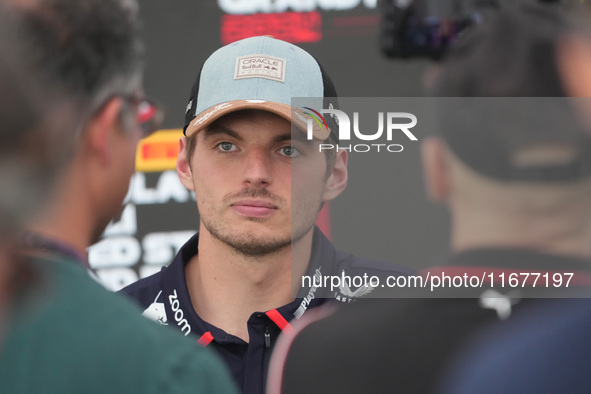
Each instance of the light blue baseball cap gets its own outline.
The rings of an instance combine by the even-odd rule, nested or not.
[[[301,48],[287,42],[266,36],[259,36],[240,40],[218,49],[205,61],[193,87],[186,111],[184,132],[187,137],[194,135],[222,116],[239,110],[254,109],[269,111],[295,123],[301,130],[306,130],[309,113],[302,108],[292,108],[292,98],[311,98],[306,101],[306,107],[318,111],[322,108],[336,107],[336,92],[331,81],[315,58]],[[313,124],[313,137],[322,141],[327,138],[334,126],[328,123],[326,127]]]

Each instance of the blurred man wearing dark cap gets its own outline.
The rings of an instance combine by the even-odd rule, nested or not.
[[[591,283],[591,132],[576,110],[579,105],[566,98],[571,92],[565,90],[559,54],[567,40],[573,36],[589,38],[587,28],[559,7],[533,5],[502,9],[487,21],[467,33],[450,52],[438,71],[435,94],[445,98],[437,99],[440,119],[440,136],[422,140],[422,151],[426,188],[431,199],[448,205],[452,220],[450,246],[453,253],[443,265],[424,273],[428,285],[444,283],[433,292],[416,289],[406,295],[412,299],[368,300],[306,326],[288,343],[281,344],[276,354],[277,369],[270,372],[270,393],[324,392],[419,393],[433,392],[436,388],[444,366],[465,341],[487,324],[510,318],[531,304],[549,301],[530,297],[551,297],[575,289],[585,292]]]

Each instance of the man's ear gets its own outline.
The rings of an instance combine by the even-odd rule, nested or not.
[[[591,97],[591,42],[587,39],[575,36],[570,36],[560,41],[557,50],[557,66],[566,95],[572,97]],[[587,125],[591,130],[591,102],[587,99],[572,100],[572,102],[580,117]]]
[[[332,200],[341,194],[347,185],[348,179],[348,168],[347,170],[348,152],[343,150],[336,153],[335,163],[332,172],[328,178],[324,195],[324,201],[328,201]]]
[[[187,158],[187,138],[182,136],[179,140],[179,146],[177,160],[177,173],[182,184],[189,190],[194,191],[194,186],[192,174],[192,170],[190,166],[189,160]]]
[[[591,42],[581,37],[571,36],[560,41],[557,50],[557,65],[567,96],[574,97],[591,97]]]
[[[92,118],[87,125],[83,137],[87,140],[87,145],[91,152],[97,154],[102,164],[108,163],[111,158],[111,138],[114,131],[121,127],[119,123],[119,117],[123,104],[123,99],[116,97],[108,101]]]
[[[436,137],[427,137],[422,139],[421,144],[421,157],[423,168],[424,183],[428,197],[434,202],[443,202],[447,200],[450,190],[450,182],[447,162],[445,159],[445,145],[443,141]]]

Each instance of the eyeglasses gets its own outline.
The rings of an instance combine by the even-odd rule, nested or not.
[[[146,137],[160,129],[164,118],[164,114],[159,105],[155,101],[145,97],[139,99],[135,98],[131,99],[137,103],[137,120],[144,137]]]
[[[144,96],[140,96],[137,94],[127,95],[117,94],[111,96],[100,105],[94,112],[95,115],[102,110],[109,101],[115,97],[119,97],[123,99],[126,104],[137,107],[136,114],[136,120],[142,132],[142,139],[159,130],[162,124],[164,117],[164,112],[157,102]]]

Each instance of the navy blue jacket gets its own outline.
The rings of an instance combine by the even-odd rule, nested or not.
[[[332,291],[328,288],[303,288],[295,301],[270,311],[253,312],[248,321],[249,343],[218,328],[202,320],[194,310],[190,300],[185,275],[185,265],[198,253],[198,233],[181,248],[171,264],[158,273],[142,279],[121,291],[136,300],[144,310],[145,315],[161,323],[177,328],[187,335],[193,335],[199,343],[214,348],[227,364],[237,383],[244,393],[263,393],[271,352],[281,331],[292,319],[300,317],[309,309],[325,303],[332,299],[347,303],[367,292],[362,289],[346,286]],[[337,251],[317,227],[314,231],[311,257],[307,271],[310,276],[353,276],[374,275],[381,278],[413,274],[410,269],[387,262],[364,259],[350,254]]]

